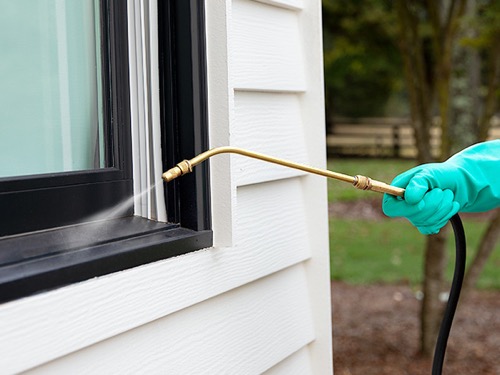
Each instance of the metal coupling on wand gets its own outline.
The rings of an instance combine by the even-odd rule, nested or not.
[[[362,190],[369,190],[383,193],[387,193],[396,196],[403,197],[405,190],[361,175],[351,176],[340,173],[313,167],[266,155],[243,149],[236,147],[226,146],[211,149],[198,155],[191,159],[182,161],[172,168],[163,173],[162,177],[164,181],[169,182],[178,177],[191,172],[195,166],[201,163],[211,157],[219,154],[228,153],[237,154],[299,170],[350,183],[355,187]]]

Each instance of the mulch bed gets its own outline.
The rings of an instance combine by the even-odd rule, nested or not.
[[[408,286],[386,285],[352,286],[341,282],[332,282],[334,369],[336,375],[405,374],[419,375],[431,373],[431,359],[422,358],[419,354],[419,313],[420,303]],[[456,315],[448,344],[443,374],[500,374],[500,292],[474,291],[460,305]]]
[[[432,360],[419,355],[419,318],[420,302],[408,285],[371,285],[355,286],[340,282],[332,282],[333,330],[333,351],[335,375],[366,375],[405,374],[418,375],[431,373]],[[473,291],[461,303],[457,312],[448,344],[443,374],[471,374],[500,375],[500,292],[492,291]],[[346,219],[373,219],[377,220],[385,218],[380,207],[380,199],[347,203],[337,202],[329,206],[330,217],[340,217]],[[488,219],[490,214],[468,215],[481,221]]]

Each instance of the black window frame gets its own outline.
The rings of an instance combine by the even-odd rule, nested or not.
[[[204,0],[174,0],[168,1],[158,0],[159,26],[160,84],[161,106],[162,137],[163,164],[170,167],[185,159],[189,159],[208,149],[208,110],[205,32],[205,17]],[[169,222],[179,222],[182,226],[195,230],[205,230],[211,227],[209,180],[209,163],[204,163],[182,178],[177,179],[166,185],[166,203]]]
[[[132,207],[125,212],[104,222],[79,224],[82,219],[118,204],[133,194],[130,123],[127,2],[120,0],[101,0],[102,27],[106,30],[101,49],[108,58],[103,64],[105,70],[103,87],[111,93],[104,105],[105,118],[111,119],[111,129],[106,137],[107,147],[106,161],[111,167],[95,170],[0,179],[0,209],[2,213],[0,236],[0,303],[16,299],[95,277],[212,246],[209,193],[208,164],[198,167],[194,173],[165,186],[168,223],[160,223],[134,216]],[[183,159],[190,158],[208,148],[208,131],[204,0],[158,0],[158,24],[162,142],[162,163],[166,169]]]

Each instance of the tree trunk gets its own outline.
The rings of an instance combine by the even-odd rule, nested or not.
[[[431,40],[432,44],[433,59],[429,59],[424,48],[424,42],[420,30],[421,17],[414,3],[400,0],[395,2],[396,9],[400,26],[400,35],[399,44],[405,66],[405,72],[408,90],[410,98],[412,117],[418,151],[418,161],[423,164],[432,160],[429,132],[431,124],[432,105],[436,97],[441,121],[441,148],[439,158],[443,159],[449,156],[451,149],[449,129],[450,109],[450,80],[453,67],[452,50],[458,28],[458,19],[463,15],[466,0],[450,0],[444,3],[428,0],[424,6],[430,21],[432,32]],[[421,351],[423,355],[430,356],[433,351],[443,312],[443,303],[439,300],[439,296],[442,291],[446,261],[446,230],[444,229],[437,235],[429,236],[426,243],[424,277],[424,298],[421,311]]]
[[[451,86],[451,103],[452,109],[450,123],[454,126],[450,126],[451,135],[454,139],[452,153],[457,152],[477,142],[478,126],[481,110],[482,103],[480,94],[481,84],[481,58],[478,49],[470,47],[458,48],[455,46],[453,52],[454,65],[455,67],[452,73]],[[477,29],[470,23],[465,26],[459,37],[460,40],[466,39],[472,40],[477,37]],[[476,0],[469,0],[467,4],[466,12],[468,20],[477,17],[476,7],[477,8]]]
[[[497,91],[500,85],[500,45],[496,44],[489,57],[488,66],[488,87],[483,112],[478,125],[478,137],[481,142],[487,139],[490,126],[490,121],[495,112],[498,107],[498,95]]]
[[[404,71],[410,102],[410,109],[412,120],[412,125],[415,132],[415,137],[417,152],[417,160],[420,164],[432,161],[430,142],[430,130],[432,123],[431,108],[433,99],[433,91],[428,85],[427,80],[425,62],[422,41],[419,35],[417,20],[409,8],[410,4],[405,1],[400,0],[395,3],[398,16],[400,33],[401,37],[398,42],[404,64]]]
[[[445,305],[440,299],[440,294],[443,290],[445,268],[447,260],[446,250],[447,228],[445,227],[436,235],[428,236],[426,244],[424,270],[424,279],[423,292],[424,296],[421,307],[421,354],[429,358],[433,353],[442,317],[443,311]]]
[[[419,35],[417,18],[411,9],[411,4],[402,0],[395,2],[400,28],[399,46],[401,51],[404,63],[404,69],[410,101],[412,124],[415,131],[415,137],[418,154],[418,163],[426,163],[432,161],[430,142],[431,112],[434,94],[426,73],[425,56],[421,38]],[[424,281],[423,287],[424,297],[421,307],[421,351],[423,355],[428,356],[432,354],[442,314],[442,304],[439,300],[439,294],[442,288],[444,267],[446,261],[445,242],[444,232],[427,238],[425,254]]]
[[[450,84],[452,61],[451,45],[443,51],[443,55],[438,59],[437,68],[437,77],[439,77],[436,81],[436,87],[438,95],[438,102],[440,118],[441,138],[441,144],[439,158],[441,160],[445,160],[451,153],[452,146],[451,142],[450,131]]]

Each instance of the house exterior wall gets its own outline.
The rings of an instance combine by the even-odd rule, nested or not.
[[[90,280],[0,306],[0,373],[26,372],[35,374],[98,373],[239,374],[332,374],[327,210],[326,205],[326,183],[322,178],[236,156],[220,155],[211,161],[211,182],[214,247]],[[206,3],[210,140],[211,146],[233,145],[320,167],[325,166],[324,113],[323,109],[320,0],[211,0]]]

